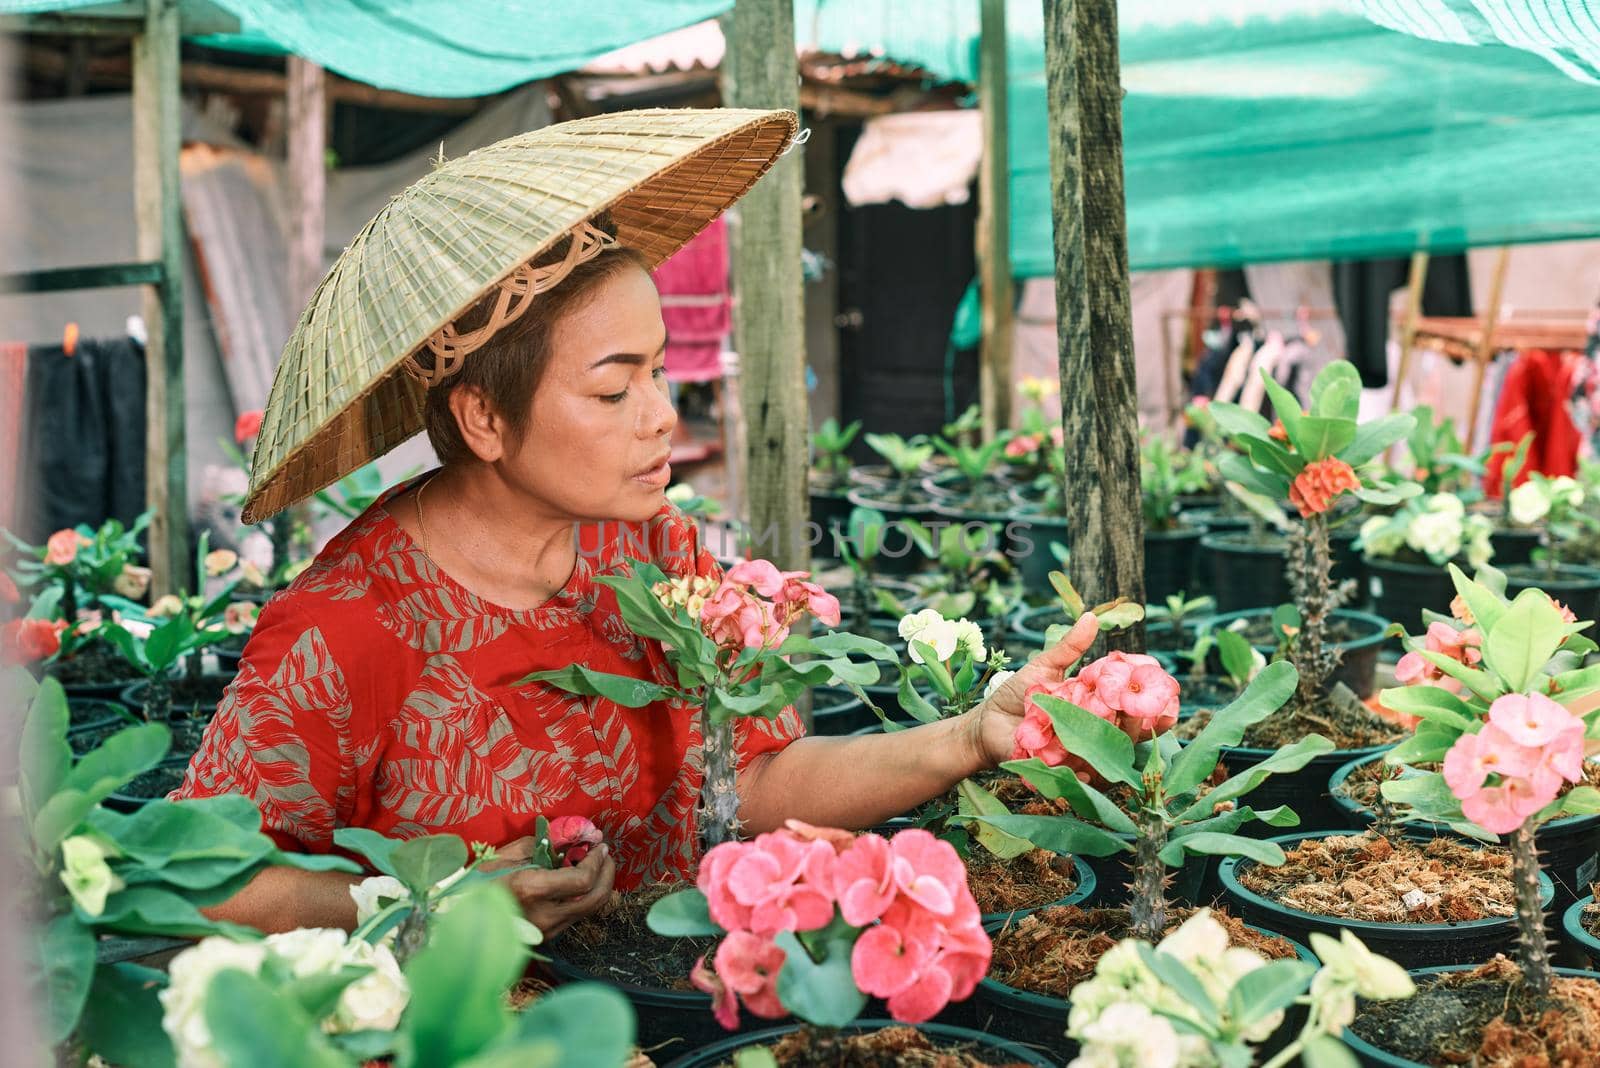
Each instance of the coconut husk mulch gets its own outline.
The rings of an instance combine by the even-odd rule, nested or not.
[[[1327,737],[1339,749],[1360,749],[1396,742],[1410,732],[1375,711],[1371,707],[1357,700],[1342,703],[1325,698],[1313,711],[1277,712],[1246,729],[1240,745],[1250,748],[1276,749],[1314,733]],[[1210,709],[1200,709],[1192,716],[1180,722],[1174,730],[1181,739],[1190,740],[1210,721]]]
[[[1005,913],[1044,906],[1065,898],[1077,888],[1076,869],[1072,858],[1037,849],[1008,860],[1001,859],[980,846],[974,846],[967,859],[968,880],[981,914]]]
[[[977,1044],[965,1045],[939,1042],[911,1027],[898,1026],[860,1034],[851,1034],[804,1028],[783,1037],[767,1047],[778,1064],[790,1068],[1002,1068],[1027,1068],[1023,1064]]]
[[[1286,862],[1278,868],[1255,864],[1240,869],[1239,880],[1246,888],[1280,904],[1318,915],[1365,921],[1400,923],[1446,923],[1512,916],[1516,910],[1509,852],[1496,847],[1479,847],[1443,837],[1424,842],[1388,839],[1372,833],[1308,839],[1286,853]],[[1413,908],[1402,899],[1414,889],[1425,897]]]
[[[1102,956],[1130,934],[1128,911],[1118,908],[1084,909],[1074,905],[1041,910],[1008,924],[993,937],[994,951],[989,977],[1014,988],[1064,998],[1081,982],[1090,977]],[[1226,928],[1232,945],[1253,949],[1269,959],[1289,959],[1297,955],[1289,941],[1254,930],[1218,908],[1211,913]],[[1191,908],[1169,908],[1167,934],[1198,910]]]
[[[1523,995],[1521,969],[1499,954],[1487,964],[1469,971],[1454,972],[1419,982],[1419,992],[1411,999],[1364,1004],[1351,1028],[1357,1035],[1387,1052],[1428,1065],[1467,1065],[1473,1068],[1581,1068],[1600,1064],[1600,982],[1578,977],[1555,977],[1548,997],[1534,998]]]

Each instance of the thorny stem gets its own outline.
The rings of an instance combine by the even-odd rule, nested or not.
[[[1159,855],[1167,840],[1168,827],[1162,814],[1150,808],[1143,808],[1136,815],[1137,830],[1129,911],[1132,936],[1153,943],[1159,942],[1167,922],[1167,905],[1165,897],[1166,867]]]
[[[399,963],[403,964],[426,944],[428,932],[427,915],[428,909],[422,905],[416,905],[411,908],[397,930],[394,951],[395,958]]]
[[[149,677],[143,702],[143,710],[145,721],[153,723],[168,723],[171,717],[172,690],[169,678],[163,672]]]
[[[725,719],[716,725],[710,722],[709,710],[702,707],[701,714],[703,725],[703,763],[704,771],[699,818],[704,847],[708,850],[716,845],[737,840],[739,835],[738,803],[732,719]]]
[[[1294,657],[1299,679],[1293,705],[1296,712],[1311,712],[1320,699],[1339,658],[1336,650],[1325,649],[1324,642],[1328,617],[1342,599],[1333,586],[1331,576],[1332,565],[1326,514],[1315,514],[1304,520],[1304,538],[1289,538],[1286,550],[1286,569],[1301,618],[1301,628],[1294,645]]]
[[[1527,822],[1512,834],[1510,843],[1513,862],[1513,881],[1517,906],[1518,950],[1526,992],[1536,997],[1548,994],[1552,978],[1550,954],[1539,891],[1539,866],[1534,826]]]

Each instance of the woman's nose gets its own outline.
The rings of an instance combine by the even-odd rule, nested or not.
[[[648,438],[668,435],[675,429],[678,419],[676,411],[671,402],[666,383],[662,381],[657,388],[651,390],[645,411],[641,414],[640,431],[641,437]]]

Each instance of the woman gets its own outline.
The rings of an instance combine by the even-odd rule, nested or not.
[[[700,739],[691,709],[665,703],[636,710],[519,681],[530,673],[580,662],[604,671],[648,677],[662,653],[627,631],[611,591],[593,580],[642,544],[669,574],[719,574],[693,529],[664,499],[674,415],[661,374],[666,332],[645,259],[614,241],[600,215],[534,261],[561,275],[516,321],[502,323],[448,370],[426,365],[425,427],[442,466],[388,494],[330,543],[308,570],[264,608],[232,685],[176,796],[243,793],[261,806],[266,828],[287,850],[327,850],[336,827],[363,826],[394,836],[446,833],[497,846],[501,866],[527,857],[537,817],[587,816],[607,840],[572,870],[518,872],[507,877],[529,920],[551,935],[602,904],[612,889],[694,874]],[[772,830],[789,817],[829,826],[865,828],[913,807],[1009,757],[1027,686],[1057,680],[1095,637],[1092,615],[1066,639],[1022,669],[985,702],[962,717],[893,734],[840,738],[805,737],[794,713],[738,722],[740,815],[749,834]],[[266,930],[354,924],[349,875],[273,867],[212,914]],[[491,298],[464,319],[459,334],[495,317]]]

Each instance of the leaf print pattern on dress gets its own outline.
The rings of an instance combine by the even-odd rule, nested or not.
[[[447,586],[440,585],[418,589],[395,602],[379,606],[378,616],[380,623],[412,647],[423,653],[462,652],[490,642],[505,632],[510,623],[502,616],[488,613],[486,604],[470,593]]]
[[[567,711],[550,728],[550,737],[557,747],[557,752],[576,769],[577,785],[586,795],[597,800],[618,800],[634,788],[639,778],[635,743],[625,715],[620,708],[608,701],[561,693]]]

